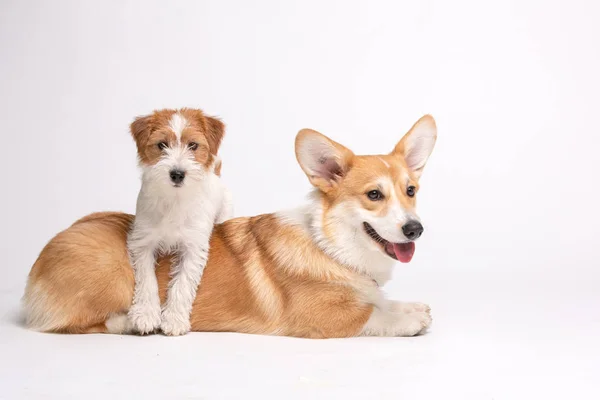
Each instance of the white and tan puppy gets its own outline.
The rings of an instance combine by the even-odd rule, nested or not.
[[[133,302],[128,314],[135,331],[144,334],[159,328],[167,335],[180,335],[190,331],[190,313],[208,256],[210,238],[215,222],[220,223],[232,216],[231,203],[227,191],[219,178],[220,160],[215,157],[224,134],[224,126],[219,120],[205,116],[199,109],[159,110],[150,115],[137,118],[131,125],[131,132],[136,142],[142,174],[142,185],[138,197],[135,220],[127,242],[135,278],[135,286]],[[167,298],[161,313],[161,307],[155,270],[156,256],[171,253],[175,261],[172,269]]]
[[[423,169],[436,141],[437,130],[433,117],[423,116],[388,154],[359,156],[344,146],[313,130],[301,130],[296,139],[296,154],[299,164],[315,188],[308,204],[290,211],[232,219],[214,227],[208,262],[191,312],[191,330],[196,331],[227,331],[315,338],[348,337],[362,335],[393,336],[412,336],[424,332],[431,323],[429,306],[419,303],[406,303],[386,299],[381,288],[391,277],[392,270],[397,261],[408,262],[414,256],[415,242],[424,231],[416,212],[416,198]],[[28,327],[43,331],[73,333],[128,333],[133,331],[126,318],[134,293],[133,270],[128,260],[126,238],[134,217],[121,213],[97,213],[83,218],[55,237],[44,249],[31,270],[24,298]],[[156,271],[161,300],[168,304],[169,272],[173,263],[168,257],[160,257]]]

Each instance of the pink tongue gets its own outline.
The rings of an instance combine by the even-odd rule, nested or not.
[[[410,262],[414,254],[415,248],[415,242],[409,242],[407,243],[393,243],[393,249],[397,259],[402,263],[406,263]]]

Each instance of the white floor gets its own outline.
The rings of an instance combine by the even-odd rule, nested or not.
[[[400,266],[387,290],[396,298],[430,302],[434,313],[434,326],[426,336],[411,338],[363,338],[321,341],[222,333],[194,333],[181,338],[112,336],[108,335],[67,336],[34,333],[17,326],[15,311],[21,292],[16,290],[2,293],[0,337],[0,399],[163,398],[263,398],[284,399],[293,398],[480,399],[600,399],[600,347],[597,340],[600,336],[600,296],[596,278],[552,270],[546,272],[526,270],[452,269],[428,277],[424,272]]]
[[[0,1],[0,172],[0,400],[39,399],[326,399],[543,400],[600,399],[600,264],[597,251],[600,237],[600,131],[600,2],[591,0],[430,1],[221,1],[5,1]],[[158,108],[199,107],[224,119],[228,129],[222,148],[223,178],[232,190],[237,215],[254,215],[301,205],[310,185],[296,162],[292,144],[300,128],[315,128],[360,154],[388,153],[419,116],[430,112],[438,122],[439,139],[420,183],[419,212],[427,230],[410,265],[399,266],[386,289],[392,298],[430,303],[435,321],[428,335],[412,338],[363,338],[321,341],[215,333],[181,337],[65,336],[29,332],[18,325],[16,315],[27,272],[44,245],[58,232],[92,211],[113,210],[134,211],[140,182],[134,143],[126,129],[134,117]]]

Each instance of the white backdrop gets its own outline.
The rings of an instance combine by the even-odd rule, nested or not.
[[[17,305],[28,271],[43,246],[53,235],[89,212],[105,210],[133,211],[139,184],[134,144],[127,129],[134,116],[165,107],[199,107],[223,118],[229,129],[222,150],[224,178],[235,195],[236,216],[271,212],[303,203],[310,185],[295,161],[293,143],[296,132],[305,127],[316,129],[362,154],[389,152],[407,129],[424,113],[431,113],[438,121],[439,139],[421,182],[419,210],[426,229],[410,266],[400,266],[387,289],[393,297],[432,302],[437,324],[424,340],[448,340],[456,353],[447,353],[449,371],[457,360],[480,374],[477,395],[506,394],[529,383],[555,381],[589,394],[592,384],[588,376],[597,364],[598,349],[581,347],[600,333],[599,268],[597,249],[600,238],[599,192],[600,30],[600,6],[594,1],[330,1],[173,1],[61,1],[56,2],[3,0],[0,9],[0,112],[2,191],[0,198],[2,259],[0,287],[4,304]],[[513,360],[519,360],[524,373],[511,374]],[[505,385],[495,385],[484,378],[501,376]],[[455,376],[456,394],[467,387]],[[521,342],[505,342],[506,336]]]

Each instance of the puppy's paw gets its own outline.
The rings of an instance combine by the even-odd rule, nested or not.
[[[160,309],[159,305],[153,306],[146,304],[134,304],[129,311],[128,316],[133,326],[133,330],[143,335],[153,332],[161,325],[161,318]]]
[[[409,314],[405,314],[400,321],[397,326],[397,330],[398,336],[413,336],[425,333],[428,328],[430,327],[432,320],[431,316],[426,312],[421,311],[417,311]]]
[[[162,315],[162,320],[160,324],[160,328],[165,335],[172,336],[178,336],[183,335],[187,333],[191,330],[191,326],[190,321],[188,315],[182,315],[167,308],[163,310]]]
[[[413,302],[405,302],[391,301],[390,311],[397,313],[402,313],[407,314],[417,312],[422,312],[430,314],[431,309],[429,305],[423,303]]]

